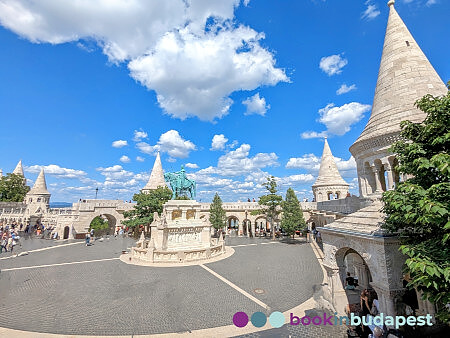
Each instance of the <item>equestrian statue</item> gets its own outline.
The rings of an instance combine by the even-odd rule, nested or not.
[[[185,170],[183,164],[180,171],[171,173],[165,173],[164,176],[165,181],[169,183],[172,191],[173,192],[172,199],[174,199],[179,196],[185,196],[189,193],[191,199],[195,199],[196,195],[196,185],[195,181],[187,178]]]

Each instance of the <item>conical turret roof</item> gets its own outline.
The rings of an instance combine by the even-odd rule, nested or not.
[[[33,195],[50,195],[50,194],[47,189],[45,176],[44,169],[41,169],[40,173],[35,182],[32,188],[28,193],[28,194]]]
[[[16,174],[21,176],[24,177],[24,173],[22,164],[22,160],[19,160],[19,161],[15,168],[13,172],[13,174]]]
[[[158,152],[156,157],[152,171],[149,180],[145,186],[142,190],[145,191],[156,189],[161,186],[164,187],[166,186],[162,165],[159,152]]]
[[[314,187],[326,185],[344,185],[348,186],[349,185],[342,177],[339,172],[333,156],[330,148],[326,138],[325,137],[323,152],[318,177],[313,186]]]
[[[425,114],[413,106],[415,101],[427,94],[438,96],[448,93],[446,87],[394,8],[394,0],[389,0],[388,5],[390,9],[382,55],[374,98],[371,115],[369,120],[363,131],[352,147],[367,140],[381,136],[386,136],[400,131],[400,122],[407,119],[413,122],[420,122],[424,120]]]

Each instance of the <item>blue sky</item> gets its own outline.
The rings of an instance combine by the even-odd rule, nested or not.
[[[4,173],[12,171],[19,159],[23,160],[27,179],[31,185],[41,167],[45,167],[48,187],[54,201],[70,202],[95,196],[95,188],[99,187],[99,198],[130,199],[146,182],[154,162],[156,151],[160,151],[165,171],[178,171],[182,163],[198,185],[198,200],[209,202],[216,191],[227,201],[257,198],[263,191],[260,185],[268,174],[278,176],[281,192],[292,186],[301,198],[312,198],[311,186],[316,177],[323,145],[322,137],[326,134],[342,175],[357,193],[355,164],[348,149],[363,129],[370,115],[388,14],[386,1],[329,0],[275,1],[193,1],[22,1],[0,0],[0,166]],[[395,7],[444,82],[450,79],[448,14],[450,2],[442,0],[397,0]]]

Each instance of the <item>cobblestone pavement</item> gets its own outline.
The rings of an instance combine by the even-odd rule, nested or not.
[[[21,236],[20,240],[18,245],[14,246],[12,253],[3,251],[0,255],[0,259],[6,257],[18,254],[22,252],[49,247],[75,242],[75,240],[59,240],[43,239],[39,239],[35,238],[31,239],[29,237]]]
[[[295,244],[273,243],[268,239],[227,238],[227,245],[235,246],[235,254],[225,260],[207,264],[209,268],[268,305],[271,311],[266,310],[201,267],[197,266],[166,268],[143,267],[125,264],[118,260],[113,260],[18,270],[4,270],[13,268],[28,267],[40,265],[117,258],[123,250],[132,245],[134,241],[128,238],[112,239],[101,242],[96,241],[93,246],[87,247],[82,244],[59,247],[43,251],[33,252],[26,256],[0,260],[0,309],[0,326],[20,330],[65,334],[124,335],[181,332],[197,329],[230,325],[235,312],[242,311],[251,314],[256,311],[269,312],[286,310],[297,305],[312,296],[313,285],[322,283],[322,272],[310,246],[299,242]],[[263,294],[255,293],[254,289],[263,289]],[[293,330],[298,329],[284,327],[280,330]]]

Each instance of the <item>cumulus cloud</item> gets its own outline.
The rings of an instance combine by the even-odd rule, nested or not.
[[[184,165],[188,168],[196,169],[200,167],[196,164],[194,163],[187,163]]]
[[[116,148],[120,148],[124,147],[128,145],[128,142],[125,140],[117,140],[112,142],[112,147]]]
[[[264,116],[267,110],[270,109],[270,105],[266,105],[266,101],[264,97],[260,98],[259,93],[256,93],[256,94],[250,97],[243,101],[242,102],[246,107],[246,112],[243,114],[248,115],[255,114],[259,115]]]
[[[146,160],[142,157],[140,156],[137,156],[136,159],[136,161],[140,162],[144,162]]]
[[[170,155],[173,161],[176,160],[172,158],[185,158],[189,156],[190,151],[196,150],[195,144],[188,140],[184,140],[180,135],[178,131],[174,130],[170,130],[161,135],[157,144],[153,146],[146,142],[140,142],[135,145],[140,151],[144,153],[153,155],[158,151],[164,152]]]
[[[347,65],[348,61],[339,54],[335,55],[333,55],[325,57],[322,57],[319,64],[320,69],[330,76],[341,73],[344,66]]]
[[[124,155],[120,157],[119,161],[121,161],[123,163],[129,163],[131,161],[129,157],[125,155]]]
[[[142,129],[140,130],[135,130],[134,133],[133,141],[138,142],[148,138],[148,134],[144,131]]]
[[[225,148],[225,144],[226,144],[228,140],[224,135],[225,134],[219,134],[213,136],[212,142],[210,150],[222,150]]]
[[[290,158],[286,164],[286,168],[291,169],[304,169],[313,172],[317,172],[320,167],[321,158],[316,156],[315,154],[309,153],[311,154],[306,154],[301,157],[297,158]],[[334,156],[335,163],[340,171],[348,171],[356,169],[356,163],[352,155],[348,160],[346,160]]]
[[[362,13],[361,18],[364,19],[370,20],[376,18],[380,13],[376,5],[371,3],[371,0],[369,0],[365,2],[366,7],[367,6],[366,10]]]
[[[79,179],[85,178],[88,175],[85,171],[60,167],[59,165],[52,164],[45,166],[35,165],[29,166],[24,168],[25,172],[34,173],[39,173],[43,167],[46,175],[54,176],[58,178]]]
[[[332,102],[325,107],[319,110],[320,117],[318,121],[327,127],[327,131],[319,132],[310,131],[302,133],[302,138],[306,138],[323,137],[331,134],[336,135],[343,135],[349,131],[350,131],[352,125],[360,121],[364,117],[364,113],[368,112],[372,107],[369,105],[363,104],[356,102],[347,103],[337,108]]]
[[[341,95],[357,89],[356,85],[354,84],[347,86],[346,84],[342,84],[336,92],[337,95]]]
[[[96,43],[112,63],[127,62],[131,76],[149,89],[155,91],[159,105],[169,115],[182,119],[192,116],[211,121],[227,114],[232,103],[229,95],[235,91],[256,89],[262,85],[275,85],[279,82],[289,80],[284,71],[276,67],[273,53],[260,45],[265,35],[235,22],[234,12],[241,2],[237,0],[208,1],[196,0],[187,1],[183,0],[159,1],[133,0],[102,1],[84,0],[64,2],[58,1],[17,0],[13,1],[0,0],[0,24],[32,42],[58,44],[76,40],[83,49],[87,41]],[[244,6],[249,2],[244,0]]]
[[[264,38],[264,34],[259,33],[248,27],[240,26],[236,28],[224,22],[220,29],[214,29],[197,34],[193,34],[188,28],[166,33],[158,42],[152,52],[131,61],[128,66],[132,77],[148,88],[156,91],[159,105],[167,114],[180,119],[195,116],[202,120],[212,121],[216,118],[221,118],[227,114],[233,102],[229,96],[232,92],[239,90],[253,90],[262,85],[275,85],[281,81],[289,81],[284,71],[275,67],[275,61],[272,54],[260,46],[259,41]]]
[[[304,139],[318,138],[322,138],[327,137],[327,132],[324,131],[320,132],[310,131],[306,131],[301,134],[301,138]]]

